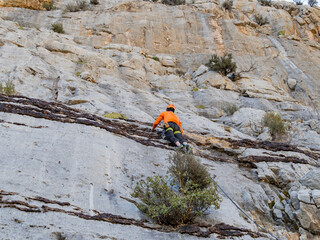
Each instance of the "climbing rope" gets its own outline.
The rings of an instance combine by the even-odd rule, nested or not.
[[[257,226],[277,240],[279,240],[279,238],[278,238],[272,234],[267,230],[261,226],[257,223],[250,217],[239,207],[237,203],[232,200],[229,196],[219,185],[212,177],[213,182],[218,186],[218,187],[225,195],[242,213],[251,221]]]

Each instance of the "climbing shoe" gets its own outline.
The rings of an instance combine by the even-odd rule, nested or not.
[[[180,146],[176,147],[176,150],[175,148],[176,152],[184,152],[184,146],[182,145],[181,144]]]
[[[183,148],[185,153],[192,154],[193,154],[193,152],[192,148],[188,145],[184,145]]]

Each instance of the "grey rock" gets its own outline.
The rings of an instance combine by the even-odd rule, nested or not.
[[[295,210],[298,210],[300,207],[300,203],[298,197],[298,192],[296,191],[292,191],[291,193],[290,191],[290,196],[291,204]]]
[[[313,200],[318,208],[320,208],[320,190],[313,190],[312,192],[312,196]]]
[[[281,210],[277,209],[274,209],[273,214],[274,212],[274,216],[278,219],[283,219],[283,215]]]
[[[292,78],[289,78],[287,83],[290,89],[293,90],[295,89],[297,84],[297,80]]]
[[[290,219],[290,220],[294,221],[295,220],[294,215],[292,209],[289,204],[286,204],[285,207],[285,211],[286,213]]]
[[[320,176],[320,168],[318,168],[313,170],[312,170],[308,172],[305,176],[302,177],[300,181],[302,185],[307,187],[311,189],[316,189],[320,190],[320,180],[319,182]]]
[[[286,209],[285,208],[283,204],[280,200],[281,199],[277,199],[275,202],[274,208],[277,209],[282,210]]]
[[[193,74],[192,72],[192,77],[194,78],[198,77],[202,75],[208,71],[208,67],[207,67],[203,65],[201,65]]]
[[[311,202],[311,198],[310,194],[312,192],[308,189],[301,189],[298,193],[298,197],[299,201],[309,204],[313,203]]]

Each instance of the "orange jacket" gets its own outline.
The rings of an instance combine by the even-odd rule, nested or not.
[[[157,127],[157,126],[162,120],[166,123],[171,122],[175,122],[180,128],[182,134],[183,132],[183,130],[180,119],[174,113],[170,111],[165,111],[161,113],[156,120],[153,125],[153,129]]]

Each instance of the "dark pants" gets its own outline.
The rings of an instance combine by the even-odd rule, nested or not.
[[[165,128],[165,139],[170,141],[172,144],[177,145],[175,144],[178,140],[182,145],[184,143],[182,142],[187,142],[182,136],[180,128],[175,122],[169,122],[169,127],[167,128]]]

